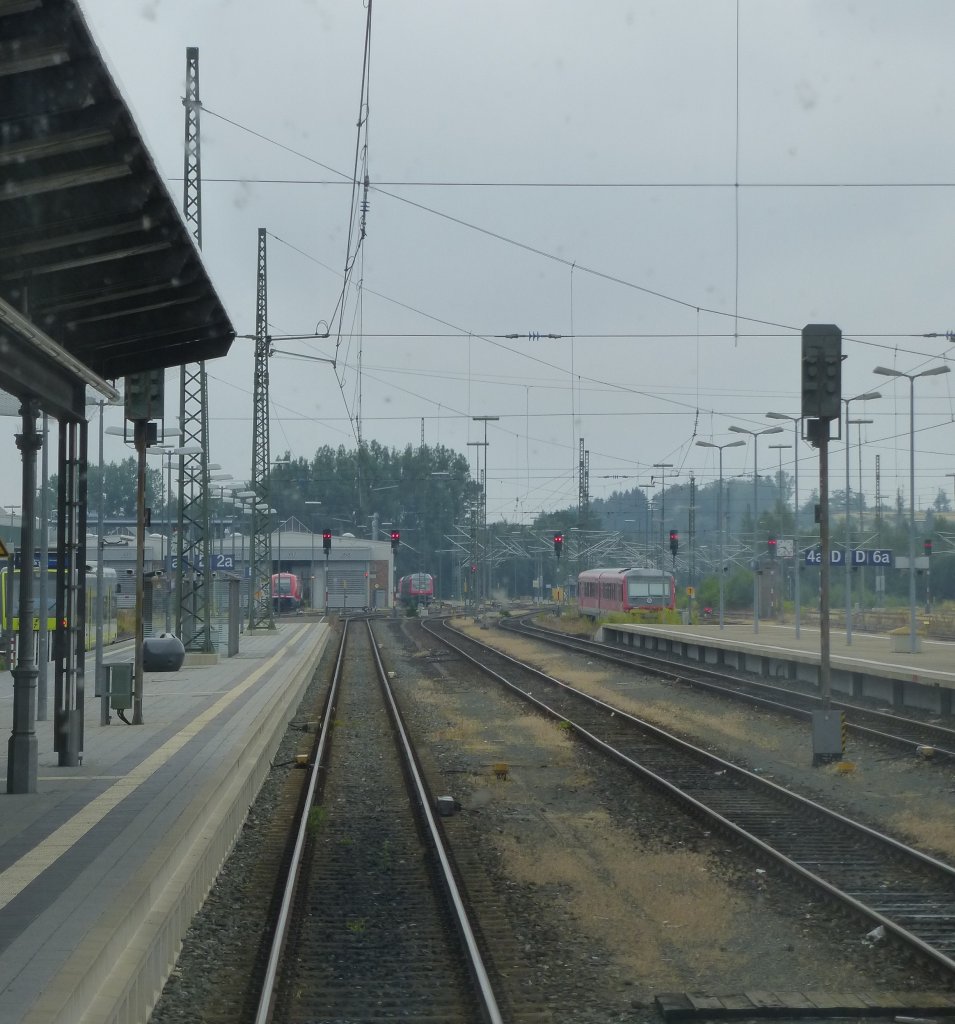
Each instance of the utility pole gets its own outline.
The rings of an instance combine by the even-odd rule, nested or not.
[[[267,293],[266,230],[261,227],[258,231],[255,351],[254,374],[252,441],[252,477],[249,488],[255,493],[251,520],[250,539],[250,571],[249,628],[275,628],[270,590],[271,580],[271,538],[269,505],[270,499],[269,475],[271,466],[268,409],[269,393]],[[327,589],[327,552],[326,548],[326,593]]]
[[[178,560],[177,579],[177,631],[186,649],[213,652],[211,625],[212,613],[212,580],[209,537],[208,482],[209,445],[208,386],[204,360],[196,364],[183,364],[180,377],[180,448],[195,447],[199,451],[180,460]],[[201,171],[199,117],[200,110],[198,48],[189,46],[186,57],[186,71],[183,214],[198,247],[202,248],[201,207]]]

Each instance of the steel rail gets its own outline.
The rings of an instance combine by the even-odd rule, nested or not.
[[[636,772],[722,828],[737,836],[792,872],[869,919],[949,972],[955,972],[955,960],[883,914],[833,884],[651,769],[630,757],[502,675],[424,622],[423,628],[462,657],[549,716],[566,722],[586,741]],[[466,642],[603,711],[618,722],[627,722],[660,741],[743,781],[758,792],[769,793],[808,812],[825,818],[937,873],[955,883],[955,868],[903,843],[744,769],[588,694],[463,633],[446,622],[442,626]]]
[[[503,1020],[464,902],[457,884],[443,837],[431,806],[430,791],[420,771],[415,753],[380,656],[371,623],[366,620],[369,635],[380,682],[394,727],[398,735],[406,769],[412,780],[419,810],[423,818],[441,869],[440,876],[447,895],[451,902],[456,926],[466,949],[469,970],[476,987],[482,1013],[488,1024],[503,1024]]]
[[[255,1018],[255,1024],[269,1024],[275,1003],[275,987],[279,966],[288,935],[292,903],[298,883],[308,828],[309,811],[314,801],[326,748],[328,743],[334,717],[328,710],[335,707],[341,677],[348,630],[346,622],[343,630],[332,681],[322,717],[322,723],[312,762],[309,780],[300,809],[301,813],[294,846],[287,872],[285,884]]]
[[[501,628],[520,636],[538,639],[545,643],[649,673],[737,700],[746,699],[768,709],[804,719],[811,719],[812,710],[751,692],[757,690],[779,694],[812,705],[821,705],[821,699],[814,694],[739,676],[702,666],[693,666],[677,671],[672,661],[650,653],[622,650],[615,646],[579,637],[563,636],[548,630],[536,628],[519,620],[515,623],[501,623]],[[945,727],[871,709],[843,701],[831,701],[830,705],[834,710],[848,712],[893,727],[909,729],[913,733],[923,733],[921,738],[913,738],[848,720],[846,724],[850,732],[872,740],[915,751],[924,746],[931,746],[933,756],[940,760],[955,760],[955,730]]]

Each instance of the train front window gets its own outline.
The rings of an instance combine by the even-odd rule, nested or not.
[[[670,593],[669,588],[669,580],[663,577],[654,579],[628,579],[628,599],[632,602],[641,600],[645,601],[647,597],[654,598],[662,598],[669,600]]]

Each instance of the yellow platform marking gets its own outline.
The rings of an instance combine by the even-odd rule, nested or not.
[[[193,738],[212,720],[247,691],[268,671],[281,660],[288,646],[299,638],[305,629],[304,625],[290,637],[288,642],[246,680],[189,723],[176,735],[103,793],[98,796],[44,840],[0,874],[0,909],[2,909],[98,823],[124,799],[139,788],[175,754]]]

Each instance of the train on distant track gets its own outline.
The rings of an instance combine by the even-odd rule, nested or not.
[[[13,571],[12,581],[8,582],[8,570],[5,566],[0,571],[0,628],[4,632],[18,633],[20,627],[19,610],[21,569],[17,568]],[[113,644],[118,637],[116,596],[117,586],[117,571],[113,568],[103,567],[103,603],[102,614],[104,643]],[[85,575],[85,628],[84,645],[87,650],[94,649],[96,638],[97,610],[96,606],[97,578],[95,567],[87,567]],[[52,634],[57,629],[56,606],[56,570],[50,567],[47,571],[47,631]],[[40,569],[33,567],[33,592],[32,599],[33,627],[35,634],[39,631],[40,585]],[[69,615],[63,621],[63,627],[69,626]]]
[[[674,576],[661,570],[642,568],[600,568],[579,573],[577,591],[579,612],[594,617],[613,612],[674,610],[676,606],[676,590]]]
[[[274,614],[282,614],[297,613],[303,606],[303,593],[300,579],[296,574],[280,572],[271,576],[271,594]]]
[[[433,576],[427,573],[416,573],[399,578],[397,592],[397,601],[406,606],[428,606],[434,601],[434,581]]]

